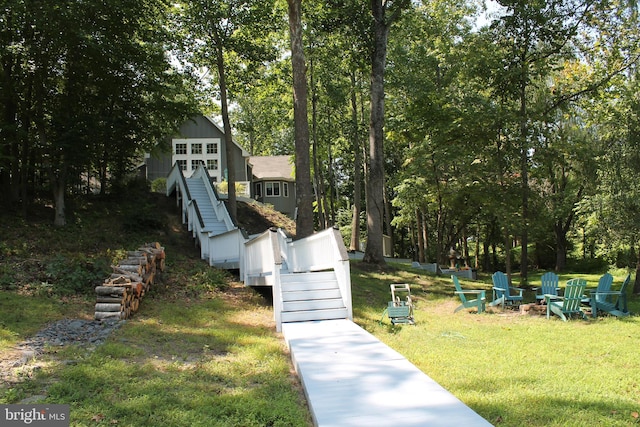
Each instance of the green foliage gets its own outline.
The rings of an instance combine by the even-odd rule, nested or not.
[[[24,186],[24,193],[8,192],[7,205],[21,198],[26,212],[39,185],[51,185],[62,197],[70,188],[77,188],[84,183],[81,177],[83,173],[109,180],[121,180],[132,168],[140,154],[177,129],[195,111],[190,77],[172,68],[168,53],[178,40],[169,28],[167,2],[155,0],[140,2],[116,0],[108,4],[92,0],[80,2],[62,0],[53,5],[18,1],[10,8],[0,9],[0,21],[7,27],[1,36],[0,60],[13,65],[10,72],[3,74],[4,81],[12,90],[2,92],[0,106],[0,127],[12,130],[2,139],[14,141],[16,150],[11,154],[3,149],[0,155],[0,167],[15,171],[0,177],[5,188]],[[39,174],[39,179],[18,183],[18,176],[31,174],[22,160],[27,158],[41,169],[46,164],[56,172]],[[61,199],[55,199],[59,207],[62,213]],[[29,124],[38,122],[38,130]],[[41,183],[51,177],[54,181]]]
[[[197,272],[187,277],[185,285],[188,290],[197,296],[210,293],[216,291],[224,291],[228,289],[228,275],[225,271],[209,268],[207,268],[202,271]]]
[[[47,261],[44,271],[46,282],[51,285],[52,292],[59,295],[68,295],[80,293],[89,295],[93,294],[95,286],[100,285],[110,272],[110,265],[108,260],[103,258],[91,261],[80,255],[67,254],[67,255],[57,254]]]
[[[223,194],[229,193],[228,192],[228,181],[223,181],[215,184],[217,191]],[[246,184],[238,182],[236,182],[235,185],[235,189],[237,194],[244,194],[247,192],[247,188]]]
[[[151,184],[151,190],[158,193],[166,193],[166,178],[156,178]]]
[[[587,258],[583,259],[577,258],[579,259],[570,259],[567,263],[567,269],[570,271],[577,271],[590,274],[602,274],[607,271],[610,264],[606,259],[600,258]]]
[[[11,266],[2,264],[0,264],[0,290],[9,290],[17,288],[16,281],[16,273]]]

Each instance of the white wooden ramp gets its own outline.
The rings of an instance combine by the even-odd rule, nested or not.
[[[412,364],[400,354],[351,321],[344,319],[283,324],[283,335],[290,349],[294,365],[303,385],[314,422],[318,427],[354,427],[396,425],[405,427],[414,426],[490,426],[492,425]]]

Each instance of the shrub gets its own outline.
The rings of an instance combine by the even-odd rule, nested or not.
[[[47,261],[45,269],[45,274],[47,282],[53,284],[52,288],[53,293],[61,295],[92,293],[95,286],[100,283],[107,277],[110,272],[108,259],[99,259],[92,261],[78,257],[70,257],[62,255],[56,255]]]
[[[158,178],[151,182],[151,191],[154,192],[161,193],[165,193],[166,191],[166,178]]]

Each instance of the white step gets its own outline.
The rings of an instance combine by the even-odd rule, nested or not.
[[[348,312],[344,304],[334,271],[291,273],[281,275],[281,288],[283,303],[283,309],[281,317],[283,323],[303,321],[342,319],[347,318]]]
[[[312,281],[303,281],[283,283],[281,280],[281,285],[283,292],[301,291],[306,290],[308,291],[313,290],[334,289],[338,288],[337,280],[333,279],[334,280]]]
[[[341,294],[339,288],[334,288],[330,289],[313,290],[305,291],[293,291],[291,292],[283,291],[282,294],[283,301],[294,301],[307,300],[328,299],[341,298]]]
[[[339,319],[343,319],[347,318],[347,311],[346,307],[341,309],[316,310],[289,312],[281,312],[282,322],[286,323],[304,321]]]
[[[319,272],[302,272],[290,273],[285,275],[283,274],[281,278],[281,283],[288,283],[302,281],[329,281],[337,279],[334,271],[321,271]]]
[[[345,308],[343,300],[340,298],[335,298],[331,299],[309,300],[287,301],[283,302],[283,312],[302,311],[312,310],[331,309],[340,309]]]

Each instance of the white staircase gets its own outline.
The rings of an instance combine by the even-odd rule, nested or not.
[[[342,319],[348,318],[348,311],[343,301],[334,270],[321,272],[295,273],[281,274],[282,310],[282,323],[304,321],[319,320]]]
[[[323,320],[352,319],[350,271],[348,255],[338,229],[331,228],[299,240],[293,241],[280,230],[271,229],[251,239],[231,221],[228,212],[211,184],[207,169],[200,165],[190,178],[186,178],[176,163],[167,179],[167,197],[174,191],[182,211],[182,217],[200,247],[202,259],[207,259],[211,266],[229,269],[239,269],[241,280],[248,286],[272,286],[276,327],[280,332],[283,323]]]
[[[229,231],[224,220],[218,218],[215,211],[206,187],[202,179],[198,178],[187,178],[186,181],[187,186],[192,199],[196,201],[198,209],[204,225],[202,232],[208,232],[214,234],[221,234]]]

